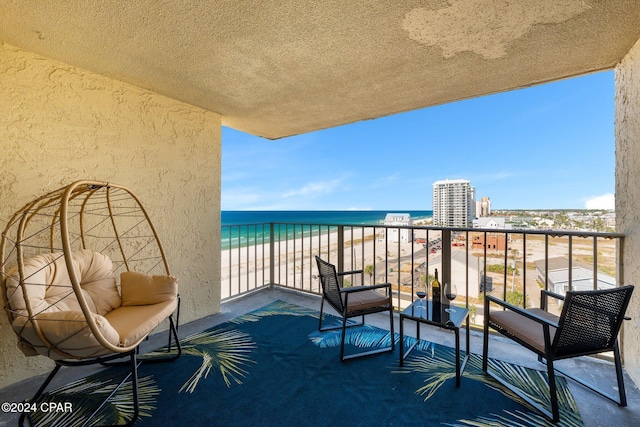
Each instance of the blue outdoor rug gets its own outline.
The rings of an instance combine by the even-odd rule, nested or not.
[[[136,425],[145,426],[347,426],[541,426],[552,425],[480,370],[481,357],[472,355],[463,374],[460,388],[455,387],[454,349],[422,341],[405,362],[404,368],[399,367],[399,350],[345,362],[339,360],[340,331],[318,333],[318,311],[278,301],[209,330],[182,339],[183,354],[176,362],[141,365],[139,369],[141,413]],[[115,366],[46,394],[42,400],[73,403],[74,412],[54,414],[59,418],[37,419],[42,413],[36,413],[34,419],[48,425],[77,426],[86,418],[126,375],[126,369]],[[548,396],[545,373],[493,360],[493,369],[535,395]],[[112,397],[91,423],[116,423],[128,418],[132,409],[129,386],[125,386]],[[349,342],[356,347],[387,346],[390,339],[388,331],[365,326],[349,328]],[[560,426],[583,426],[582,420],[564,379],[558,378],[561,413]],[[405,337],[408,345],[416,339]]]

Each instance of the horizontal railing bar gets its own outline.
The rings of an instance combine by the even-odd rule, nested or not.
[[[346,227],[365,227],[388,228],[426,230],[437,230],[435,231],[448,230],[452,232],[504,233],[542,235],[548,235],[552,237],[564,236],[587,237],[620,238],[626,237],[623,233],[611,232],[593,232],[574,230],[540,230],[518,229],[477,228],[452,227],[432,226],[369,224],[343,223],[316,223],[294,222],[284,222],[262,223],[252,223],[227,224],[221,227],[236,227],[240,226],[268,224],[283,225],[313,225],[327,227]]]

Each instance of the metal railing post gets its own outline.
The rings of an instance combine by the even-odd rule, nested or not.
[[[270,232],[269,249],[270,247],[269,256],[269,263],[270,267],[269,278],[269,287],[273,287],[275,283],[275,244],[274,227],[274,223],[270,223]]]
[[[344,248],[344,228],[341,224],[338,228],[337,239],[338,239],[337,246],[337,267],[336,267],[338,271],[345,271],[344,266],[344,257],[345,253]]]
[[[617,261],[616,272],[617,281],[616,285],[621,286],[625,284],[624,271],[624,245],[625,241],[624,237],[619,237],[616,243],[616,257]]]
[[[451,245],[452,244],[451,237],[452,234],[450,229],[444,228],[443,227],[441,236],[442,260],[440,276],[441,286],[447,283],[451,283],[451,258],[452,254]]]

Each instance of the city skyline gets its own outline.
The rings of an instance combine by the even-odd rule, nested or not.
[[[493,209],[613,209],[615,145],[614,138],[614,78],[612,70],[518,90],[451,103],[272,141],[226,128],[222,129],[222,210],[432,210],[432,183],[446,179],[467,179],[476,187],[476,200],[489,196]]]

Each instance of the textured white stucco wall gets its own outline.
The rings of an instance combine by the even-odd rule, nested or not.
[[[617,231],[626,234],[623,246],[624,262],[623,266],[624,276],[624,284],[632,284],[636,286],[628,313],[633,319],[624,323],[624,348],[625,368],[636,384],[640,385],[640,40],[630,51],[616,69],[616,105],[615,109],[616,155],[616,217]]]
[[[220,260],[221,116],[121,82],[36,55],[5,44],[0,46],[0,228],[4,229],[6,222],[14,212],[35,197],[79,179],[94,179],[117,183],[128,187],[140,198],[147,209],[162,240],[172,273],[178,276],[182,300],[181,323],[216,313],[220,308],[219,264]],[[16,347],[16,340],[4,314],[0,312],[0,387],[43,372],[53,365],[42,356],[26,358]]]

